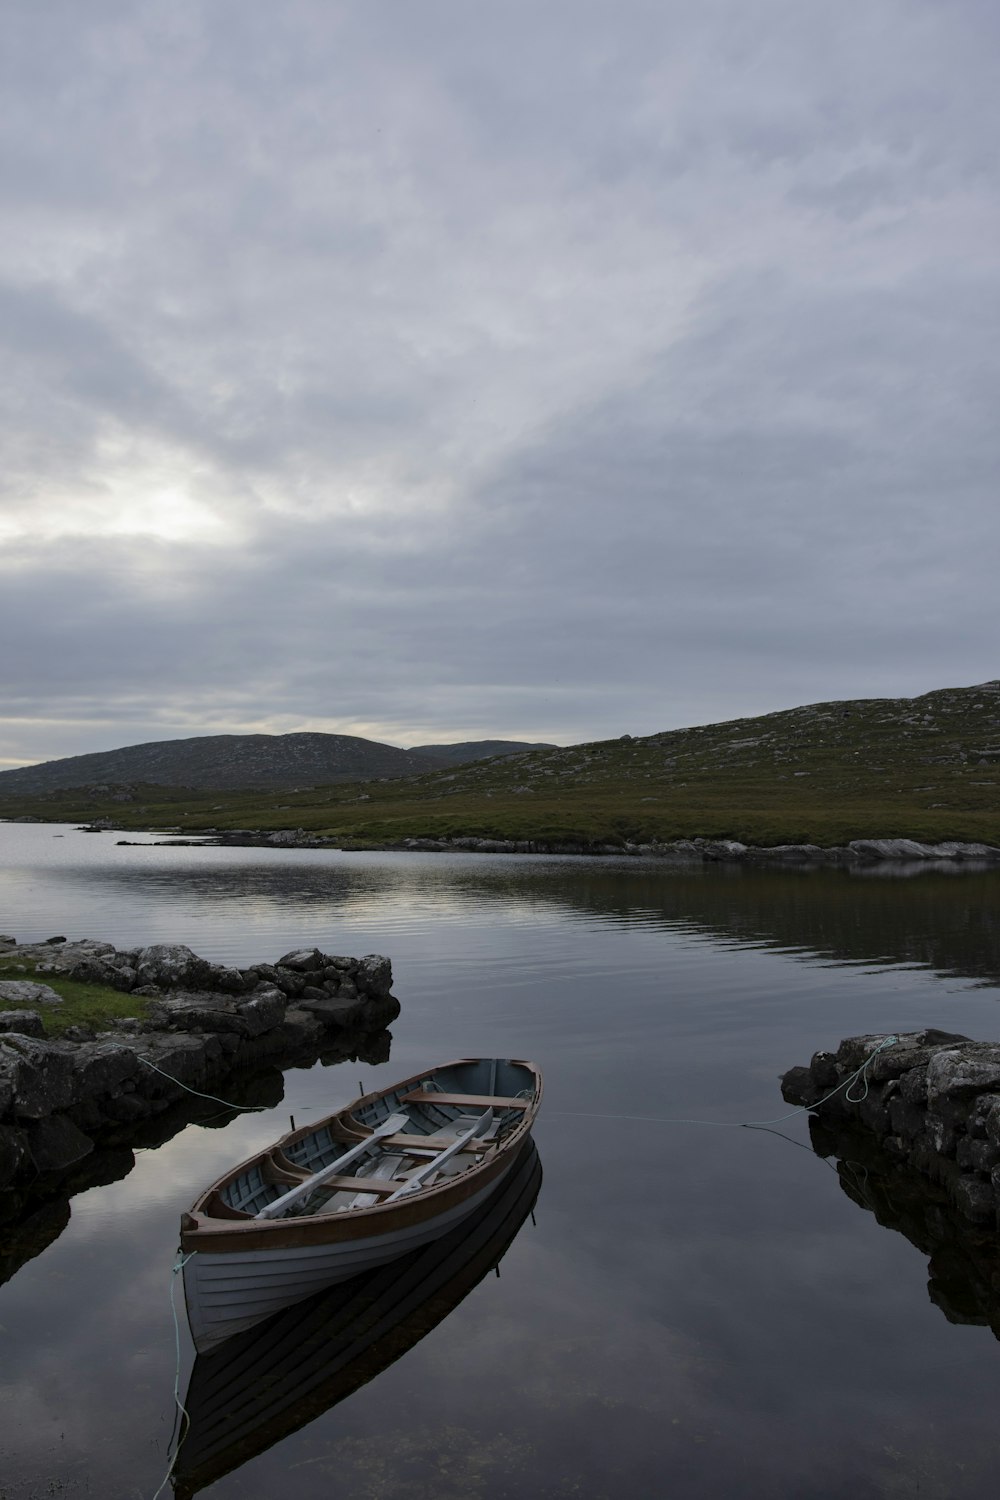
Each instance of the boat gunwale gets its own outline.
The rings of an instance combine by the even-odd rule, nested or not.
[[[475,1193],[506,1168],[514,1152],[529,1135],[541,1101],[543,1085],[540,1069],[532,1062],[520,1059],[503,1060],[530,1071],[535,1093],[512,1130],[496,1146],[458,1175],[417,1188],[393,1202],[273,1220],[261,1219],[233,1210],[234,1218],[214,1216],[207,1207],[222,1200],[220,1191],[234,1178],[258,1165],[263,1168],[275,1150],[284,1156],[284,1147],[290,1142],[338,1124],[347,1134],[347,1142],[363,1141],[376,1133],[355,1121],[349,1126],[344,1117],[390,1094],[398,1093],[441,1070],[483,1061],[479,1058],[461,1058],[437,1065],[360,1097],[311,1125],[294,1129],[226,1172],[199,1194],[191,1209],[182,1215],[181,1246],[183,1253],[239,1253],[377,1237],[433,1217]]]

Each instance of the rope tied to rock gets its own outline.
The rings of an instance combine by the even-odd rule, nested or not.
[[[868,1096],[868,1070],[878,1055],[900,1041],[898,1035],[892,1034],[881,1039],[864,1060],[859,1068],[838,1083],[827,1095],[811,1104],[799,1107],[775,1119],[740,1122],[669,1117],[656,1117],[553,1110],[547,1112],[564,1117],[635,1121],[635,1122],[714,1126],[724,1128],[762,1128],[779,1124],[798,1115],[815,1110],[846,1088],[845,1098],[854,1103],[861,1103]],[[857,1098],[849,1092],[859,1077],[863,1083],[863,1091]]]
[[[160,1067],[147,1057],[122,1044],[112,1043],[111,1045],[123,1051],[130,1051],[141,1062],[185,1091],[197,1097],[221,1104],[226,1108],[238,1112],[262,1112],[272,1109],[272,1105],[241,1106],[193,1088]]]

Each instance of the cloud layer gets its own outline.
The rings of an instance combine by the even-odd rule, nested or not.
[[[0,243],[0,627],[4,641],[0,765],[173,735],[257,729],[325,729],[409,742],[495,735],[570,740],[658,729],[830,697],[905,693],[996,676],[998,233],[994,65],[1000,22],[986,3],[879,0],[826,9],[787,0],[683,6],[670,0],[469,6],[454,0],[198,4],[53,3],[8,17],[2,70],[0,188],[14,232]]]

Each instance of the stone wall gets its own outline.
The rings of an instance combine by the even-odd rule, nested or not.
[[[821,1122],[833,1128],[847,1124],[862,1126],[888,1158],[942,1186],[953,1204],[969,1223],[1000,1228],[1000,1045],[974,1041],[962,1035],[929,1029],[900,1035],[890,1042],[885,1035],[862,1035],[843,1040],[836,1052],[816,1052],[808,1066],[791,1068],[782,1079],[782,1095],[789,1103],[814,1109]],[[872,1062],[848,1088],[846,1084],[870,1057]]]
[[[334,1046],[342,1057],[362,1047],[370,1057],[373,1043],[398,1014],[389,959],[376,955],[354,958],[326,954],[315,948],[290,951],[275,962],[239,969],[207,962],[182,945],[161,944],[126,950],[92,940],[25,945],[0,937],[5,969],[25,958],[25,978],[8,973],[0,982],[0,1189],[45,1174],[66,1172],[102,1143],[126,1139],[130,1131],[189,1095],[184,1088],[216,1093],[228,1078],[268,1063],[284,1066],[315,1059]],[[69,1028],[57,1038],[47,1036],[44,1014],[24,1005],[28,999],[52,1012],[64,1002],[43,981],[48,973],[127,991],[146,1001],[143,1019],[127,1018],[99,1032],[86,1027]]]

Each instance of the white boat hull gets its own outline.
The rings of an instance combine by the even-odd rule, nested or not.
[[[364,1238],[290,1248],[191,1254],[184,1263],[183,1276],[190,1328],[197,1350],[203,1352],[324,1288],[388,1262],[439,1237],[481,1206],[503,1181],[514,1164],[513,1159],[479,1190],[431,1219]]]

